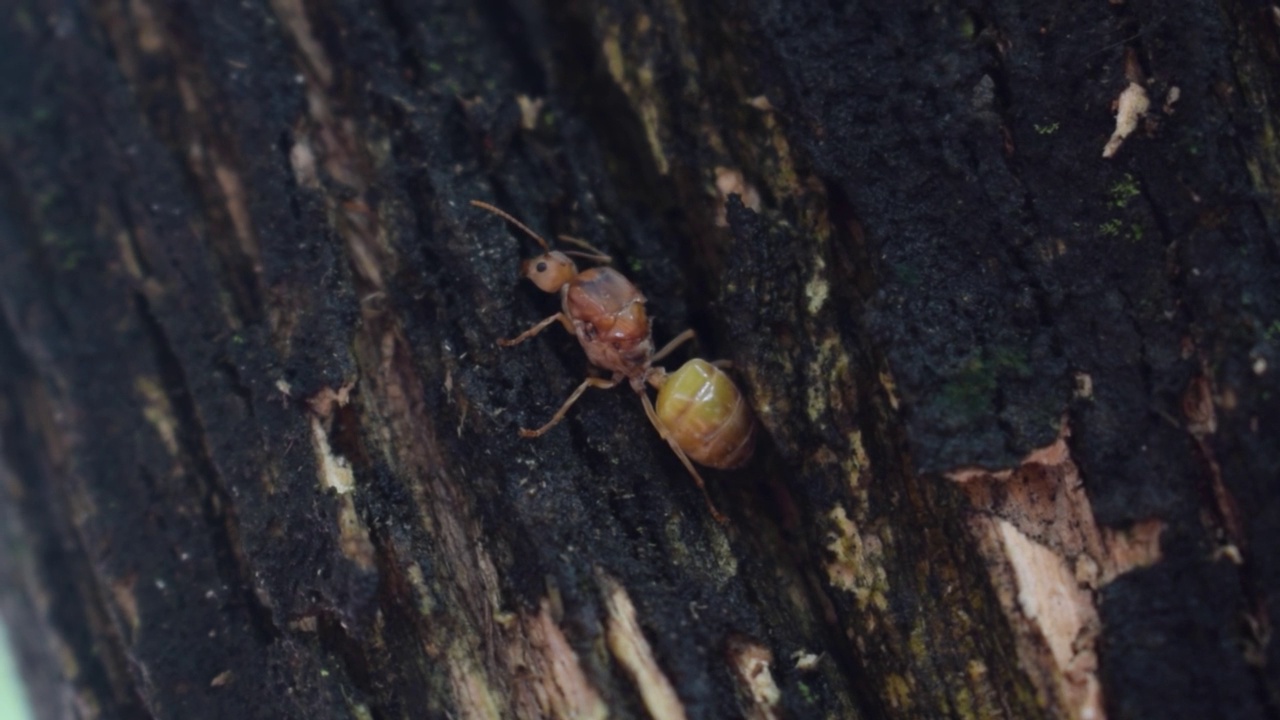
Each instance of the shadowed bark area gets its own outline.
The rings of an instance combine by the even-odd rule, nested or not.
[[[1280,245],[1277,241],[1277,21],[1271,7],[1240,2],[878,4],[874,3],[356,0],[14,0],[0,25],[0,595],[40,718],[604,718],[1280,718],[1280,664],[1269,618],[1280,615],[1280,442]],[[556,326],[513,349],[495,345],[556,311],[556,302],[516,276],[534,243],[468,201],[493,202],[544,234],[589,238],[645,293],[658,346],[692,326],[699,341],[666,361],[728,358],[763,427],[755,460],[739,471],[704,471],[722,526],[628,389],[592,391],[545,437],[523,441],[516,429],[541,425],[589,371],[579,343]]]

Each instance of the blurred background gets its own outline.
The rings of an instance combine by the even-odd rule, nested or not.
[[[17,672],[17,666],[12,653],[5,625],[0,621],[0,720],[27,720],[31,717],[27,705],[26,697]]]

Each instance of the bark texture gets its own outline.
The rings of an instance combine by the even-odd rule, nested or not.
[[[920,3],[634,0],[11,0],[0,11],[0,601],[41,718],[784,718],[1280,718],[1280,659],[1269,618],[1280,616],[1280,215],[1280,42],[1274,8],[1240,0]],[[658,344],[693,326],[698,356],[731,359],[765,431],[755,460],[742,471],[705,473],[727,526],[718,525],[628,389],[588,394],[559,428],[534,441],[515,434],[546,419],[588,371],[578,344],[556,327],[513,349],[494,344],[554,312],[556,302],[515,277],[532,244],[467,202],[492,201],[544,233],[590,238],[647,294]]]

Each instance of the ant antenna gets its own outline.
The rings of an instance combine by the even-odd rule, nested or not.
[[[588,260],[608,264],[612,262],[612,258],[584,240],[571,236],[562,234],[556,236],[561,242],[571,244],[585,249],[588,252],[576,251],[564,251],[567,255],[579,257]]]
[[[488,211],[502,218],[516,226],[535,240],[545,251],[550,252],[549,244],[540,236],[524,224],[508,213],[490,204],[477,200],[470,200],[471,205]]]

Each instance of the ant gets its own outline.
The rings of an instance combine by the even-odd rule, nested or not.
[[[691,359],[672,374],[654,364],[694,337],[692,329],[686,330],[655,352],[643,294],[628,279],[608,265],[612,259],[583,240],[562,235],[557,238],[583,250],[553,251],[546,240],[508,213],[488,203],[472,199],[471,204],[513,224],[538,243],[544,253],[521,262],[521,274],[545,292],[561,295],[561,310],[513,338],[497,341],[503,347],[518,345],[557,322],[577,337],[591,364],[611,373],[610,378],[586,377],[547,423],[536,429],[520,429],[521,437],[540,437],[558,423],[588,388],[610,389],[626,381],[640,397],[648,419],[684,465],[704,495],[713,518],[723,524],[727,519],[714,507],[693,461],[710,467],[724,469],[740,467],[749,460],[755,447],[756,419],[741,392],[722,368],[729,363]],[[572,257],[603,265],[579,271]],[[659,391],[656,409],[645,388],[650,385]]]

